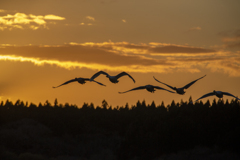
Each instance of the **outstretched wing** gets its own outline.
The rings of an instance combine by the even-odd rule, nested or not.
[[[74,79],[67,81],[64,83],[58,86],[52,88],[56,88],[59,87],[63,85],[65,85],[69,83],[77,81],[77,79]]]
[[[206,97],[215,95],[215,93],[213,92],[209,92],[211,93],[208,93],[204,95],[196,100],[195,101],[195,102]]]
[[[100,85],[107,86],[97,81],[93,80],[93,82],[95,82],[99,84]]]
[[[158,86],[152,86],[157,89],[165,90],[172,93],[176,93],[174,92],[173,92],[164,88],[162,88]]]
[[[103,71],[100,71],[96,73],[90,78],[90,81],[92,81],[101,74],[108,75],[109,77],[109,74]]]
[[[145,86],[139,86],[141,87],[137,87],[127,91],[123,92],[119,92],[120,94],[125,93],[131,91],[142,89],[145,89],[147,87]]]
[[[204,75],[204,76],[191,82],[183,87],[185,89],[187,89],[193,84],[197,81],[205,77],[207,75]]]
[[[125,72],[123,72],[119,73],[116,77],[117,79],[121,77],[126,75],[130,77],[133,81],[135,84],[135,81],[132,76]]]
[[[239,100],[240,100],[239,98],[227,92],[221,92],[225,95],[232,96],[233,97]]]
[[[174,87],[171,86],[159,81],[160,80],[157,80],[153,75],[153,77],[156,81],[165,85],[174,90],[175,90]]]

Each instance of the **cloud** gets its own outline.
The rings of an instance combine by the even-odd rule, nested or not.
[[[6,10],[0,9],[0,13],[6,12]]]
[[[209,62],[206,66],[206,68],[208,68],[213,72],[218,72],[227,74],[231,76],[238,77],[240,77],[240,58],[239,56],[237,57],[228,58],[221,60],[210,63]]]
[[[141,68],[146,68],[153,65],[168,65],[166,61],[148,58],[142,56],[128,55],[123,55],[119,54],[100,48],[96,47],[84,46],[76,45],[78,46],[70,45],[64,45],[62,46],[23,46],[19,47],[13,46],[7,46],[3,48],[0,48],[0,53],[2,53],[0,59],[3,60],[21,61],[26,62],[31,62],[37,65],[50,64],[56,65],[62,67],[69,69],[78,67],[80,68],[84,67],[94,69],[101,69],[99,68],[110,70],[115,70],[121,68],[125,68],[128,70],[141,70]]]
[[[77,44],[76,42],[75,45],[89,46],[102,48],[110,50],[114,52],[117,52],[133,54],[158,55],[162,55],[163,57],[166,53],[166,55],[170,53],[175,55],[181,53],[190,54],[194,54],[199,53],[197,54],[206,53],[213,53],[217,51],[212,49],[208,49],[197,47],[196,47],[181,45],[170,44],[162,43],[151,42],[148,44],[140,43],[142,44],[136,44],[125,42],[119,42],[113,43],[115,42],[111,42],[95,43],[87,42],[85,43]]]
[[[195,47],[185,46],[180,46],[171,45],[167,46],[164,46],[156,47],[149,49],[150,52],[157,53],[207,53],[216,52],[216,51],[211,49],[207,49]]]
[[[46,26],[49,20],[63,20],[66,18],[54,15],[44,15],[46,16],[40,15],[36,15],[30,14],[28,15],[24,13],[15,13],[14,15],[8,14],[4,16],[0,16],[0,30],[10,29],[8,30],[17,29],[26,29],[26,28],[35,30],[41,28],[49,28]]]
[[[238,30],[233,30],[221,32],[219,34],[221,37],[221,39],[224,44],[224,46],[223,44],[224,48],[233,49],[240,48],[240,29],[236,29]]]
[[[170,44],[165,44],[153,42],[148,44],[143,43],[137,44],[126,42],[113,42],[109,42],[95,43],[94,42],[78,43],[73,42],[69,44],[52,46],[20,46],[2,45],[0,48],[0,60],[12,61],[29,62],[33,63],[36,65],[43,65],[47,64],[62,67],[67,69],[76,68],[87,68],[95,70],[99,70],[122,71],[122,70],[134,72],[156,72],[158,73],[180,71],[189,72],[200,72],[200,68],[207,68],[215,72],[221,71],[232,76],[240,76],[240,55],[236,53],[220,51],[216,51],[202,48],[178,45]]]
[[[90,26],[94,24],[89,22],[94,22],[95,20],[95,18],[91,16],[86,16],[84,20],[82,20],[84,21],[78,24],[84,26],[82,25],[87,25]]]
[[[90,16],[87,16],[86,19],[93,21],[95,21],[95,18]]]
[[[65,20],[65,18],[63,17],[58,16],[54,15],[46,15],[45,14],[44,19],[49,20]]]
[[[201,31],[203,29],[200,27],[193,27],[188,30],[189,31]]]
[[[122,22],[126,23],[126,20],[124,19],[122,19]]]

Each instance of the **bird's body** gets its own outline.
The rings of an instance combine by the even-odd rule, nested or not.
[[[148,85],[144,85],[146,86],[140,86],[124,92],[118,92],[121,93],[125,93],[131,91],[143,89],[145,89],[150,92],[153,93],[155,92],[153,91],[157,91],[154,89],[160,89],[165,90],[169,92],[174,93],[174,92],[168,90],[160,87],[158,86]]]
[[[154,79],[158,82],[163,84],[176,91],[176,93],[181,94],[181,95],[185,94],[185,89],[187,89],[193,84],[197,81],[201,79],[207,75],[204,75],[204,76],[197,79],[189,83],[183,87],[179,88],[173,87],[169,85],[162,82],[161,82],[154,77]]]
[[[67,81],[60,85],[55,87],[52,88],[54,88],[61,87],[59,86],[65,85],[72,82],[77,82],[81,84],[85,84],[87,82],[85,81],[90,81],[90,79],[88,78],[83,78],[79,77],[79,78],[72,79],[68,81]],[[100,85],[106,86],[105,85],[99,82],[92,80],[95,82],[99,84]]]
[[[217,91],[213,90],[215,91],[206,94],[196,100],[197,101],[206,97],[213,96],[215,95],[216,96],[219,98],[223,98],[223,95],[225,95],[233,97],[239,100],[240,100],[240,99],[233,95],[227,92]]]
[[[87,80],[88,81],[90,80],[87,78],[75,78],[75,82],[76,81],[81,84],[85,84]]]
[[[118,79],[121,77],[126,75],[130,77],[133,81],[135,84],[135,81],[128,73],[124,72],[122,72],[115,76],[111,76],[107,73],[103,71],[100,71],[98,72],[91,77],[90,80],[91,81],[92,81],[101,74],[107,75],[105,76],[113,83],[117,83],[120,81]]]

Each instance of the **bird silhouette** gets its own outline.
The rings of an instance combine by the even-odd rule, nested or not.
[[[101,74],[107,75],[105,76],[108,77],[111,82],[114,83],[118,83],[119,81],[117,80],[121,77],[126,75],[130,77],[133,81],[135,84],[135,81],[132,76],[131,76],[127,73],[126,72],[122,72],[115,76],[111,76],[107,73],[103,71],[100,71],[96,73],[90,78],[90,81],[92,81]]]
[[[185,94],[185,91],[183,90],[187,89],[193,84],[197,81],[201,79],[206,76],[205,74],[202,78],[201,76],[200,78],[193,81],[181,88],[179,88],[173,87],[169,85],[159,81],[160,80],[158,80],[153,76],[154,79],[158,82],[163,84],[176,91],[177,93],[182,95]]]
[[[131,91],[143,89],[145,89],[150,92],[153,93],[155,92],[153,91],[157,91],[154,89],[159,89],[169,91],[167,92],[176,93],[171,91],[170,91],[166,89],[162,88],[158,86],[148,85],[144,85],[146,86],[140,86],[124,92],[119,92],[120,94],[125,93]]]
[[[195,102],[206,97],[215,95],[219,98],[223,98],[223,95],[225,95],[233,97],[239,100],[240,100],[240,99],[233,95],[227,92],[217,91],[213,90],[215,91],[206,94],[196,100]]]
[[[79,78],[72,79],[68,81],[67,81],[60,85],[55,87],[52,88],[54,88],[61,87],[59,86],[65,85],[69,83],[77,81],[77,82],[81,84],[85,84],[87,82],[85,81],[90,81],[90,79],[88,78],[83,78],[79,77]],[[94,80],[91,80],[99,84],[100,85],[106,86],[105,85],[101,83]]]

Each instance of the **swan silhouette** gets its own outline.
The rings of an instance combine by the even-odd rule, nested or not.
[[[55,87],[52,88],[54,88],[61,87],[59,86],[65,85],[69,83],[77,81],[77,82],[81,84],[85,84],[87,82],[85,81],[90,81],[90,79],[88,78],[83,78],[79,77],[79,78],[72,79],[68,81],[67,81],[60,85]],[[105,85],[99,82],[92,80],[93,81],[99,84],[100,85],[106,86]]]
[[[105,76],[108,77],[111,82],[114,83],[118,83],[119,81],[117,80],[121,77],[126,75],[130,77],[133,81],[135,84],[135,81],[132,76],[131,76],[127,73],[126,72],[122,72],[115,76],[111,76],[107,73],[103,71],[100,71],[96,73],[90,78],[90,81],[92,81],[101,74],[107,75]]]
[[[179,88],[173,87],[169,85],[159,81],[160,80],[158,80],[153,76],[154,79],[158,82],[163,84],[176,91],[177,93],[182,95],[186,93],[185,92],[184,90],[187,89],[193,84],[197,81],[201,79],[207,75],[204,75],[204,76],[197,79],[191,82],[184,86],[185,87]]]
[[[167,92],[176,93],[171,91],[170,91],[166,89],[162,88],[158,86],[148,85],[144,85],[146,86],[140,86],[124,92],[119,92],[120,94],[125,93],[131,91],[143,89],[145,89],[150,92],[153,93],[155,92],[153,91],[157,91],[154,89],[159,89],[169,91]]]
[[[227,92],[217,91],[213,90],[215,91],[206,94],[196,100],[195,102],[206,97],[215,95],[219,98],[223,98],[223,95],[225,95],[233,97],[239,100],[240,100],[240,99],[233,95]]]

